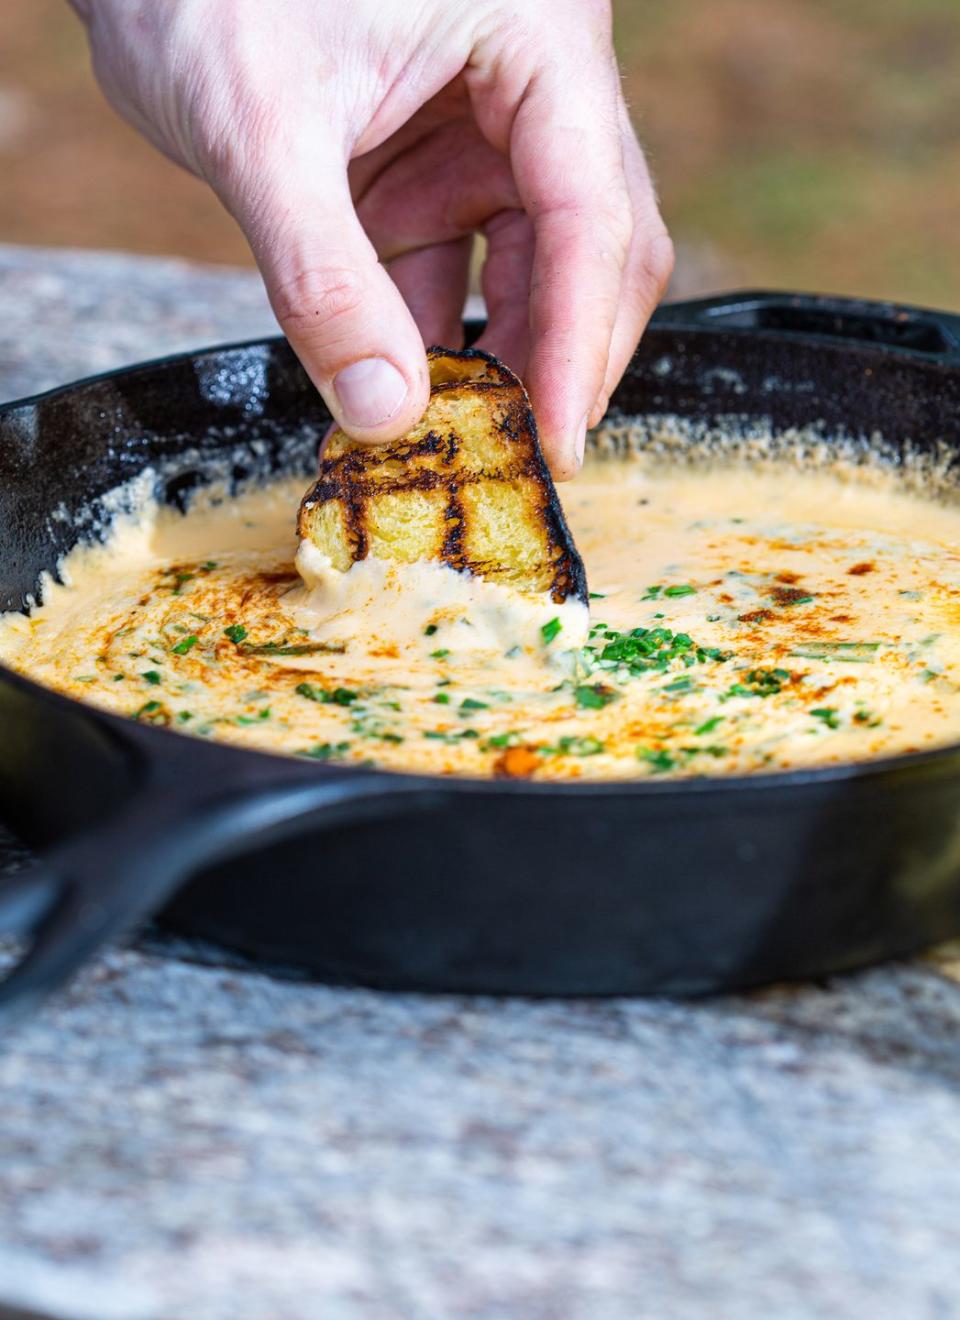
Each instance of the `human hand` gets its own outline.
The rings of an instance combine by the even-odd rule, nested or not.
[[[482,277],[490,324],[479,344],[500,356],[527,380],[549,465],[558,479],[574,475],[582,459],[585,429],[598,421],[671,274],[672,253],[641,150],[629,124],[611,41],[608,0],[270,0],[71,0],[89,28],[95,71],[113,105],[167,155],[208,182],[241,226],[253,250],[278,321],[339,424],[359,441],[393,440],[419,421],[430,393],[424,343],[459,346],[473,234],[483,233],[489,243]]]

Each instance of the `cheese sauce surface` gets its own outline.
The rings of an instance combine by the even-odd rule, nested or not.
[[[383,563],[356,566],[361,591],[338,600],[309,591],[296,571],[294,524],[303,480],[287,481],[182,515],[153,507],[119,523],[107,545],[75,550],[63,564],[64,585],[46,583],[42,607],[0,619],[0,655],[7,664],[62,692],[125,715],[195,735],[305,757],[443,774],[578,779],[727,774],[835,764],[960,741],[960,510],[880,486],[789,470],[662,468],[609,460],[592,463],[560,494],[591,585],[590,620],[580,606],[514,601],[445,567],[421,566],[402,575]]]

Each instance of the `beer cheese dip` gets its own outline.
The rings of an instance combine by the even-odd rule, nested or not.
[[[6,664],[57,690],[122,715],[204,738],[312,759],[442,774],[583,780],[732,774],[830,765],[922,749],[960,739],[960,509],[897,491],[894,484],[775,467],[710,469],[607,458],[589,461],[580,477],[559,492],[592,589],[589,609],[506,598],[444,566],[416,566],[404,575],[385,565],[357,564],[355,590],[325,595],[315,580],[311,591],[296,570],[294,522],[304,480],[286,480],[221,502],[202,500],[185,514],[146,505],[135,518],[119,519],[106,544],[77,549],[62,563],[62,585],[48,580],[34,612],[0,619],[0,656]]]

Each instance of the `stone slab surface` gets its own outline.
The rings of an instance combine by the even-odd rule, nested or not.
[[[531,1002],[387,995],[273,980],[258,973],[186,960],[190,950],[151,944],[105,957],[60,1000],[0,1045],[0,1305],[69,1320],[308,1320],[326,1316],[354,1320],[757,1320],[821,1317],[951,1317],[960,1314],[960,993],[948,955],[815,985],[697,1003],[643,1001]],[[125,257],[0,249],[0,396],[8,398],[126,360],[269,331],[271,322],[254,275]],[[23,863],[23,854],[4,836],[0,848],[7,869]]]

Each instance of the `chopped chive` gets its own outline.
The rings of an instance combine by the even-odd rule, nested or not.
[[[449,704],[451,699],[449,694],[445,692],[438,692],[433,696],[433,701],[438,704]]]
[[[256,716],[250,717],[242,715],[238,715],[235,720],[236,724],[245,726],[254,725],[270,718],[271,712],[269,706],[259,711]]]
[[[636,750],[637,759],[646,762],[655,773],[663,773],[675,768],[676,760],[666,749],[652,749],[639,746]]]
[[[141,677],[149,684],[155,686],[161,684],[161,674],[155,670],[150,670],[142,673]]]
[[[434,635],[438,630],[438,625],[431,623],[424,628],[424,635],[429,637]]]
[[[797,657],[816,659],[830,659],[849,662],[871,662],[882,644],[878,641],[856,642],[844,641],[846,642],[816,642],[794,647],[790,654]]]
[[[445,648],[440,648],[430,653],[429,658],[438,659],[444,659],[448,657],[450,653],[449,649]]]
[[[134,718],[140,720],[145,719],[151,722],[165,722],[166,717],[161,702],[154,700],[144,703],[135,713]]]
[[[310,759],[327,760],[332,757],[340,755],[348,751],[352,745],[346,741],[334,744],[328,742],[317,744],[311,748],[298,752],[299,756]]]
[[[243,647],[243,654],[251,655],[299,656],[303,655],[323,653],[343,654],[345,650],[345,643],[330,641],[317,642],[291,643],[284,641],[272,642],[257,645],[249,644]]]
[[[840,722],[836,708],[816,708],[810,710],[810,714],[815,718],[822,721],[827,728],[834,730],[840,727]]]
[[[754,697],[765,698],[780,693],[784,682],[790,679],[790,672],[776,667],[775,669],[755,669],[747,672],[743,681],[735,683],[722,695],[721,701],[734,697]]]
[[[616,699],[617,693],[611,689],[606,688],[599,684],[593,685],[583,685],[575,687],[574,692],[575,701],[579,707],[587,709],[602,709]]]
[[[486,709],[490,708],[487,703],[467,697],[461,703],[459,709],[462,711],[469,711]]]
[[[307,699],[322,704],[337,704],[343,706],[349,706],[358,699],[359,694],[352,690],[340,687],[330,691],[305,682],[296,685],[295,692]]]
[[[661,690],[668,693],[675,694],[679,694],[688,693],[697,689],[697,686],[691,678],[687,676],[681,676],[664,686]]]
[[[483,750],[498,750],[518,745],[521,736],[518,731],[509,731],[504,733],[491,736],[487,739],[483,745]]]
[[[860,709],[854,713],[853,718],[855,722],[870,728],[874,728],[882,725],[882,720],[871,711],[867,709]]]
[[[295,687],[295,692],[306,699],[317,702],[326,702],[329,698],[325,690],[316,687],[306,682],[302,682]]]
[[[607,594],[608,593],[603,593],[591,591],[587,594],[589,594],[589,599],[605,599]]]
[[[716,716],[707,720],[694,730],[694,736],[704,736],[714,731],[723,720],[724,716]]]
[[[688,596],[696,593],[696,588],[688,584],[683,584],[679,585],[665,587],[663,594],[665,597],[680,598]]]
[[[541,626],[541,634],[545,645],[549,645],[558,635],[562,629],[562,625],[559,617],[555,617]]]
[[[537,747],[538,755],[557,755],[590,756],[602,753],[605,749],[604,743],[592,735],[580,736],[566,735],[559,738],[556,745]]]
[[[186,654],[198,643],[199,639],[196,635],[191,634],[176,645],[171,648],[172,653],[181,656]]]
[[[228,639],[237,644],[245,640],[248,634],[247,629],[241,624],[235,624],[224,629],[224,634]]]

